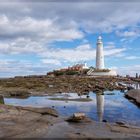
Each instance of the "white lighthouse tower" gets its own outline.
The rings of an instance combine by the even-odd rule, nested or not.
[[[100,35],[97,40],[97,44],[96,53],[96,68],[99,69],[104,69],[104,59],[103,46],[102,38]]]
[[[97,40],[97,44],[95,45],[97,45],[96,50],[96,69],[94,68],[90,68],[90,69],[87,73],[87,75],[94,76],[117,76],[117,72],[115,70],[109,69],[105,69],[104,62],[104,56],[103,45],[102,38],[100,35]]]

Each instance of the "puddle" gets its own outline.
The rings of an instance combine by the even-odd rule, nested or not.
[[[140,108],[139,108],[131,102],[125,98],[124,97],[124,93],[116,90],[112,91],[107,91],[102,94],[100,93],[96,94],[92,92],[89,93],[88,97],[85,95],[79,96],[75,93],[61,94],[56,94],[53,96],[32,96],[26,99],[6,98],[4,98],[4,103],[6,104],[24,106],[43,107],[51,107],[57,110],[60,114],[65,116],[69,116],[76,112],[84,112],[88,116],[94,120],[99,121],[107,120],[109,122],[114,122],[121,121],[125,122],[130,125],[135,125],[140,126]],[[79,98],[83,99],[80,101],[76,101],[75,99],[81,99]],[[85,100],[86,98],[91,99],[86,102]],[[53,101],[52,97],[53,98],[55,99]],[[61,99],[63,98],[64,100]]]

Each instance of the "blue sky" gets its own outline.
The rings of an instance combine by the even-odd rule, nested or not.
[[[137,1],[133,2],[111,2],[107,1],[97,2],[65,2],[65,0],[58,2],[50,2],[44,1],[40,2],[36,0],[36,3],[30,0],[29,2],[16,0],[12,3],[7,0],[6,2],[2,1],[0,3],[0,77],[8,77],[22,75],[26,75],[45,74],[49,71],[73,65],[73,64],[86,62],[88,66],[95,66],[96,42],[98,36],[101,35],[103,39],[105,59],[105,67],[108,68],[114,69],[121,75],[134,75],[140,71],[140,7],[140,2]]]

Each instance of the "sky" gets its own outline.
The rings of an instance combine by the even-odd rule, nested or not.
[[[79,63],[87,63],[88,66],[95,66],[96,48],[96,42],[99,35],[101,35],[103,39],[105,60],[105,67],[116,70],[118,74],[123,75],[129,74],[133,76],[140,71],[140,2],[135,0],[134,3],[128,0],[125,2],[117,1],[112,3],[110,0],[94,1],[73,2],[73,1],[66,2],[66,0],[41,0],[43,1],[35,0],[14,0],[11,2],[7,0],[0,0],[0,77],[9,77],[27,75],[39,75],[45,74],[49,71],[66,67]]]

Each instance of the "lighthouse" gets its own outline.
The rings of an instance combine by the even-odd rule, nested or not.
[[[104,69],[104,59],[103,46],[102,38],[100,35],[97,40],[96,54],[96,68],[99,69]]]
[[[94,68],[90,68],[88,72],[87,71],[87,75],[92,76],[117,76],[117,72],[115,70],[111,69],[105,68],[104,63],[104,56],[103,45],[102,38],[100,35],[97,40],[96,47],[96,69]]]

